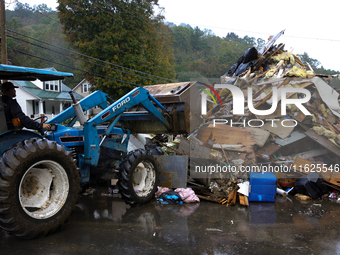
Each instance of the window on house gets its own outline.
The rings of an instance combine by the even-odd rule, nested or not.
[[[84,83],[83,86],[83,91],[81,92],[86,93],[88,93],[90,89],[91,85],[90,87],[90,84]]]
[[[59,81],[57,80],[55,81],[46,81],[45,84],[45,88],[46,90],[55,91],[59,91]]]
[[[64,103],[63,106],[63,110],[65,110],[71,106],[71,103]]]

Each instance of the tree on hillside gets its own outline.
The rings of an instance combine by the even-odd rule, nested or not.
[[[72,87],[78,83],[83,77],[78,69],[82,69],[81,63],[75,59],[70,54],[68,44],[63,33],[62,27],[57,16],[57,12],[43,4],[33,7],[26,4],[17,3],[13,11],[6,9],[7,36],[8,58],[13,65],[26,66],[38,68],[54,67],[59,71],[72,72],[76,76],[73,78],[67,78],[65,82],[68,86]],[[59,48],[52,46],[57,45]]]
[[[148,85],[167,82],[175,77],[173,65],[173,54],[171,46],[172,39],[168,27],[162,23],[163,17],[155,14],[154,7],[158,5],[158,0],[101,0],[97,1],[81,0],[59,0],[58,14],[67,38],[81,53],[100,60],[86,59],[85,68],[88,72],[86,76],[96,88],[106,92],[112,97],[117,98],[127,93],[136,85]]]
[[[226,41],[240,41],[241,39],[238,35],[233,32],[229,32],[224,39]]]
[[[206,40],[206,35],[205,31],[200,30],[199,27],[196,26],[193,30],[193,32],[190,39],[191,40],[191,44],[194,50],[197,51],[204,51],[208,52],[211,48],[208,44]]]
[[[303,64],[307,66],[307,63],[309,63],[313,69],[316,69],[321,63],[316,59],[311,58],[308,54],[309,53],[305,52],[302,54],[297,54],[297,55],[301,60]]]
[[[220,62],[215,50],[221,42],[222,39],[217,37],[209,30],[202,30],[198,27],[193,28],[185,23],[179,26],[172,26],[171,30],[175,39],[173,45],[175,56],[175,68],[178,81],[187,81],[187,77],[193,74],[197,77],[219,77],[225,66]]]
[[[339,71],[337,71],[329,69],[325,69],[321,64],[321,62],[316,59],[310,57],[308,53],[306,52],[303,53],[305,54],[297,54],[297,55],[301,60],[303,64],[307,66],[307,63],[309,63],[315,73],[329,75],[339,74]]]

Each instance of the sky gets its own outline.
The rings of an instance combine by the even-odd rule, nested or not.
[[[270,35],[274,35],[285,29],[285,32],[276,43],[285,43],[285,50],[293,50],[292,53],[299,54],[308,53],[309,57],[319,60],[325,69],[340,70],[340,33],[338,27],[339,21],[338,16],[339,10],[337,1],[333,0],[316,1],[294,0],[276,1],[268,0],[250,1],[236,0],[232,1],[228,0],[212,0],[208,1],[192,0],[159,0],[159,5],[165,9],[162,12],[165,17],[165,21],[171,22],[177,25],[183,23],[188,24],[194,27],[198,26],[201,30],[205,29],[209,29],[216,35],[220,37],[225,37],[229,32],[233,32],[243,38],[246,34],[250,37],[261,38],[266,41]],[[57,0],[48,1],[34,0],[18,0],[23,3],[27,3],[32,6],[44,3],[49,7],[55,10],[57,6]],[[12,4],[5,7],[11,9]],[[6,3],[9,3],[14,0],[7,0]]]

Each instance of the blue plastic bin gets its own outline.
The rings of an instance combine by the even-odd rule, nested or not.
[[[250,192],[248,200],[250,201],[263,202],[275,202],[276,190],[277,189],[276,182],[277,184],[277,179],[274,173],[269,172],[261,173],[255,173],[251,172],[250,175]]]

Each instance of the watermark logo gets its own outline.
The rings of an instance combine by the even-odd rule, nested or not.
[[[286,88],[280,88],[281,108],[281,115],[286,116],[287,114],[286,109],[288,104],[294,104],[302,112],[306,115],[312,115],[302,104],[307,102],[311,99],[311,95],[309,90],[302,88],[284,87]],[[245,100],[244,95],[241,89],[233,85],[227,84],[215,84],[214,87],[206,84],[200,83],[211,90],[216,96],[219,100],[219,101],[222,106],[222,102],[216,90],[217,89],[228,89],[232,93],[233,105],[233,115],[241,115],[245,114]],[[278,102],[278,90],[276,87],[272,87],[272,105],[270,109],[264,110],[260,110],[256,109],[253,105],[253,99],[252,88],[248,87],[247,95],[248,95],[247,105],[250,112],[256,115],[269,115],[275,112],[277,108]],[[201,97],[201,114],[206,116],[207,112],[208,95],[212,98],[216,106],[217,105],[216,101],[213,96],[208,90],[204,88],[199,88],[202,90]],[[286,95],[289,93],[301,93],[305,95],[305,97],[296,99],[287,98]]]
[[[219,94],[217,92],[213,87],[207,84],[204,83],[199,83],[202,84],[204,87],[198,87],[201,90],[207,94],[202,93],[202,95],[205,95],[205,100],[207,100],[207,95],[209,95],[214,102],[215,105],[217,105],[217,103],[214,97],[211,92],[206,89],[207,88],[210,89],[215,95],[218,98],[219,102],[222,107],[222,102],[220,97]],[[205,112],[204,114],[206,114],[206,101],[205,101],[205,104],[204,105],[205,107],[204,109],[202,108],[202,111],[204,110]],[[203,103],[202,103],[202,106],[203,106]],[[205,89],[204,87],[206,87]],[[202,114],[203,114],[203,113]]]

